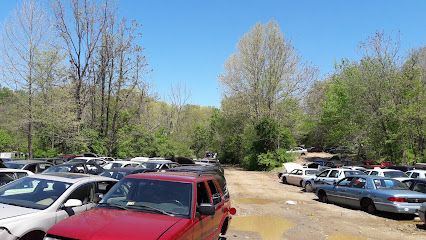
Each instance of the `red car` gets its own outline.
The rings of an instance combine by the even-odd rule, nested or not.
[[[126,176],[106,194],[96,208],[86,212],[67,219],[57,224],[48,230],[45,240],[63,240],[67,239],[94,240],[169,239],[217,239],[226,232],[232,216],[236,212],[235,208],[231,208],[229,199],[225,199],[219,185],[213,176],[201,176],[195,173],[169,173],[138,174]]]

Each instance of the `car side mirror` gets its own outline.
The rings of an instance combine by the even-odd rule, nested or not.
[[[215,213],[215,209],[214,205],[210,204],[200,204],[198,208],[198,212],[202,215],[213,216]]]
[[[69,208],[78,207],[83,205],[82,201],[77,199],[69,199],[64,203],[63,207],[65,208]]]

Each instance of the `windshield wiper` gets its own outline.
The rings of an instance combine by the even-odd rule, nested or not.
[[[104,203],[98,203],[98,206],[102,206],[114,208],[125,210],[128,210],[128,208],[124,206],[118,204]]]
[[[135,209],[139,208],[148,209],[146,210],[152,211],[163,214],[164,215],[170,216],[174,217],[175,215],[166,211],[147,205],[143,204],[135,204],[133,205],[127,205],[127,208],[137,208]]]

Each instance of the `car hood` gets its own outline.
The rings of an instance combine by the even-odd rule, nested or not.
[[[21,216],[34,213],[41,211],[37,209],[26,208],[17,206],[16,206],[5,204],[0,203],[0,222],[2,222],[7,219],[9,219],[15,217]]]
[[[48,234],[75,239],[96,240],[124,240],[139,239],[142,237],[147,240],[150,239],[157,239],[179,221],[187,219],[163,215],[137,211],[108,209],[106,208],[96,208],[69,218],[52,227],[48,232]]]
[[[293,163],[292,162],[288,163],[284,163],[283,166],[283,173],[289,173],[295,169],[298,168],[302,169],[303,167],[303,166],[297,163]]]

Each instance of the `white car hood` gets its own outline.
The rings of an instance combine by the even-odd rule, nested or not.
[[[302,168],[304,167],[301,164],[289,162],[290,163],[283,163],[283,173],[289,173],[293,170],[297,168],[303,169]]]
[[[4,204],[0,203],[0,221],[4,220],[9,218],[16,217],[33,213],[39,212],[40,210],[35,209],[27,208],[16,206]]]

